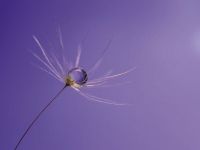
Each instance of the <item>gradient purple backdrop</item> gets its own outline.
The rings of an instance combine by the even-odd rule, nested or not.
[[[77,46],[87,33],[81,63],[84,67],[89,68],[96,60],[109,39],[113,38],[113,42],[106,56],[103,64],[99,69],[96,75],[101,74],[107,70],[112,69],[116,72],[135,66],[137,70],[127,77],[135,84],[121,87],[106,89],[96,89],[91,92],[114,100],[134,104],[130,107],[118,107],[97,103],[89,102],[68,88],[37,122],[20,146],[18,150],[200,150],[200,144],[200,48],[200,0],[131,0],[127,1],[113,0],[65,0],[39,1],[21,0],[17,1],[1,0],[0,5],[0,66],[1,70],[0,79],[0,150],[12,150],[17,141],[33,118],[49,100],[63,85],[46,74],[31,65],[32,62],[38,63],[29,52],[30,48],[35,52],[40,52],[33,40],[31,35],[36,35],[47,46],[54,45],[54,52],[59,51],[58,39],[56,29],[60,25],[63,33],[64,43],[67,57],[73,59],[76,53]]]

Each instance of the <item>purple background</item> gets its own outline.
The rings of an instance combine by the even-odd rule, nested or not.
[[[108,40],[114,39],[102,65],[98,70],[96,76],[111,69],[117,73],[134,66],[138,68],[126,78],[133,81],[132,85],[106,89],[94,89],[91,93],[118,101],[134,104],[130,107],[118,107],[97,103],[89,102],[70,89],[66,89],[65,91],[40,119],[35,125],[20,146],[18,150],[147,150],[200,150],[200,144],[200,63],[200,0],[131,0],[127,1],[111,0],[69,0],[39,1],[20,0],[16,1],[6,0],[1,0],[0,5],[0,66],[1,70],[0,79],[0,150],[12,150],[20,136],[33,118],[49,100],[63,85],[46,74],[31,65],[32,62],[38,63],[29,52],[30,48],[35,52],[40,52],[31,35],[36,35],[44,44],[46,48],[55,47],[50,51],[59,52],[58,39],[56,29],[60,25],[62,30],[67,58],[75,59],[77,45],[86,37],[81,63],[87,69],[95,62]]]

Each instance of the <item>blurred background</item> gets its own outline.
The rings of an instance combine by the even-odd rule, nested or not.
[[[0,86],[0,150],[12,150],[20,137],[31,121],[37,114],[63,86],[60,82],[33,66],[32,63],[41,64],[31,55],[30,50],[36,53],[41,53],[31,35],[38,37],[48,52],[59,53],[60,49],[57,30],[60,25],[62,32],[66,58],[73,61],[77,52],[77,47],[84,38],[83,51],[80,64],[87,70],[93,65],[110,39],[112,42],[101,66],[96,72],[95,78],[110,70],[117,73],[132,67],[138,68],[125,78],[121,78],[115,82],[130,81],[134,84],[108,88],[98,88],[87,90],[92,94],[120,102],[133,104],[127,107],[117,107],[88,101],[70,89],[66,89],[53,105],[44,113],[21,144],[18,150],[128,150],[200,150],[200,91],[200,1],[196,0],[103,0],[56,0],[46,1],[20,0],[16,1],[6,0],[0,0],[0,7]]]

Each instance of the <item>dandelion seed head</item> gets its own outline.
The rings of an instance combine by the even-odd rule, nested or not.
[[[70,62],[68,59],[67,61],[63,52],[62,53],[62,59],[58,59],[54,54],[50,55],[42,45],[40,41],[34,35],[33,37],[41,52],[41,56],[34,53],[32,54],[43,64],[44,68],[40,68],[59,81],[65,84],[65,87],[70,87],[74,90],[79,94],[84,97],[88,100],[109,104],[116,105],[125,105],[123,104],[114,102],[114,101],[108,99],[95,96],[88,93],[87,93],[81,89],[84,88],[93,88],[104,87],[109,86],[109,82],[114,79],[122,77],[136,69],[135,68],[135,67],[127,70],[123,72],[115,74],[113,74],[110,72],[98,77],[91,80],[88,80],[88,75],[92,75],[97,69],[100,65],[103,60],[105,53],[108,49],[111,42],[109,41],[108,45],[107,45],[102,54],[96,62],[87,72],[82,68],[82,64],[80,65],[81,54],[82,52],[81,45],[78,46],[75,62]],[[63,45],[61,33],[59,31],[60,43],[63,51],[64,46]]]
[[[79,67],[75,67],[77,68],[74,68],[69,71],[65,80],[66,85],[73,86],[71,87],[79,88],[83,86],[87,81],[88,80],[88,76],[85,70]]]

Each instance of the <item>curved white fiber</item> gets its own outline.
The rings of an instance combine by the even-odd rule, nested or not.
[[[129,104],[125,104],[113,102],[113,101],[108,99],[102,98],[95,96],[89,94],[81,91],[80,89],[74,88],[72,89],[74,89],[78,92],[77,93],[84,97],[88,100],[89,100],[102,103],[113,105],[120,106],[128,105]]]
[[[62,49],[64,49],[63,39],[61,29],[59,25],[58,30],[59,42],[61,46]]]
[[[47,73],[51,76],[57,80],[63,83],[65,82],[63,82],[64,80],[65,79],[60,79],[51,72],[48,70],[37,65],[32,63],[32,65],[43,71]]]
[[[112,40],[109,40],[101,55],[94,65],[92,67],[88,72],[88,74],[91,74],[95,72],[96,70],[100,65],[103,59],[105,54],[109,48],[111,44]]]
[[[62,34],[60,26],[58,28],[58,32],[59,42],[61,47],[62,61],[63,66],[67,66],[68,65],[68,63],[64,55],[64,46]],[[66,69],[70,69],[67,67],[66,67]]]
[[[106,80],[111,79],[125,75],[135,70],[137,68],[135,67],[133,68],[132,68],[128,70],[121,73],[116,74],[112,75],[107,75],[109,76],[102,77],[95,79],[94,80],[89,82],[89,84],[93,84],[105,81]]]
[[[33,53],[32,53],[34,57],[35,57],[49,69],[54,75],[60,79],[62,79],[62,76],[57,72],[59,71],[56,71],[53,69],[43,60],[37,55]]]
[[[35,40],[39,47],[46,61],[53,70],[58,73],[57,69],[55,67],[51,62],[49,59],[49,58],[45,50],[39,41],[34,35],[33,38]]]
[[[62,75],[64,76],[66,73],[63,66],[61,64],[58,60],[56,56],[52,54],[52,56],[57,66],[61,72]]]
[[[75,63],[75,67],[78,67],[80,62],[81,52],[81,45],[78,46],[78,47],[76,59]]]
[[[108,82],[103,82],[105,83],[97,84],[98,83],[94,84],[86,84],[86,88],[87,87],[91,88],[89,87],[94,88],[92,87],[102,88],[113,87],[125,85],[131,84],[134,82],[121,82],[114,84],[105,84]]]

